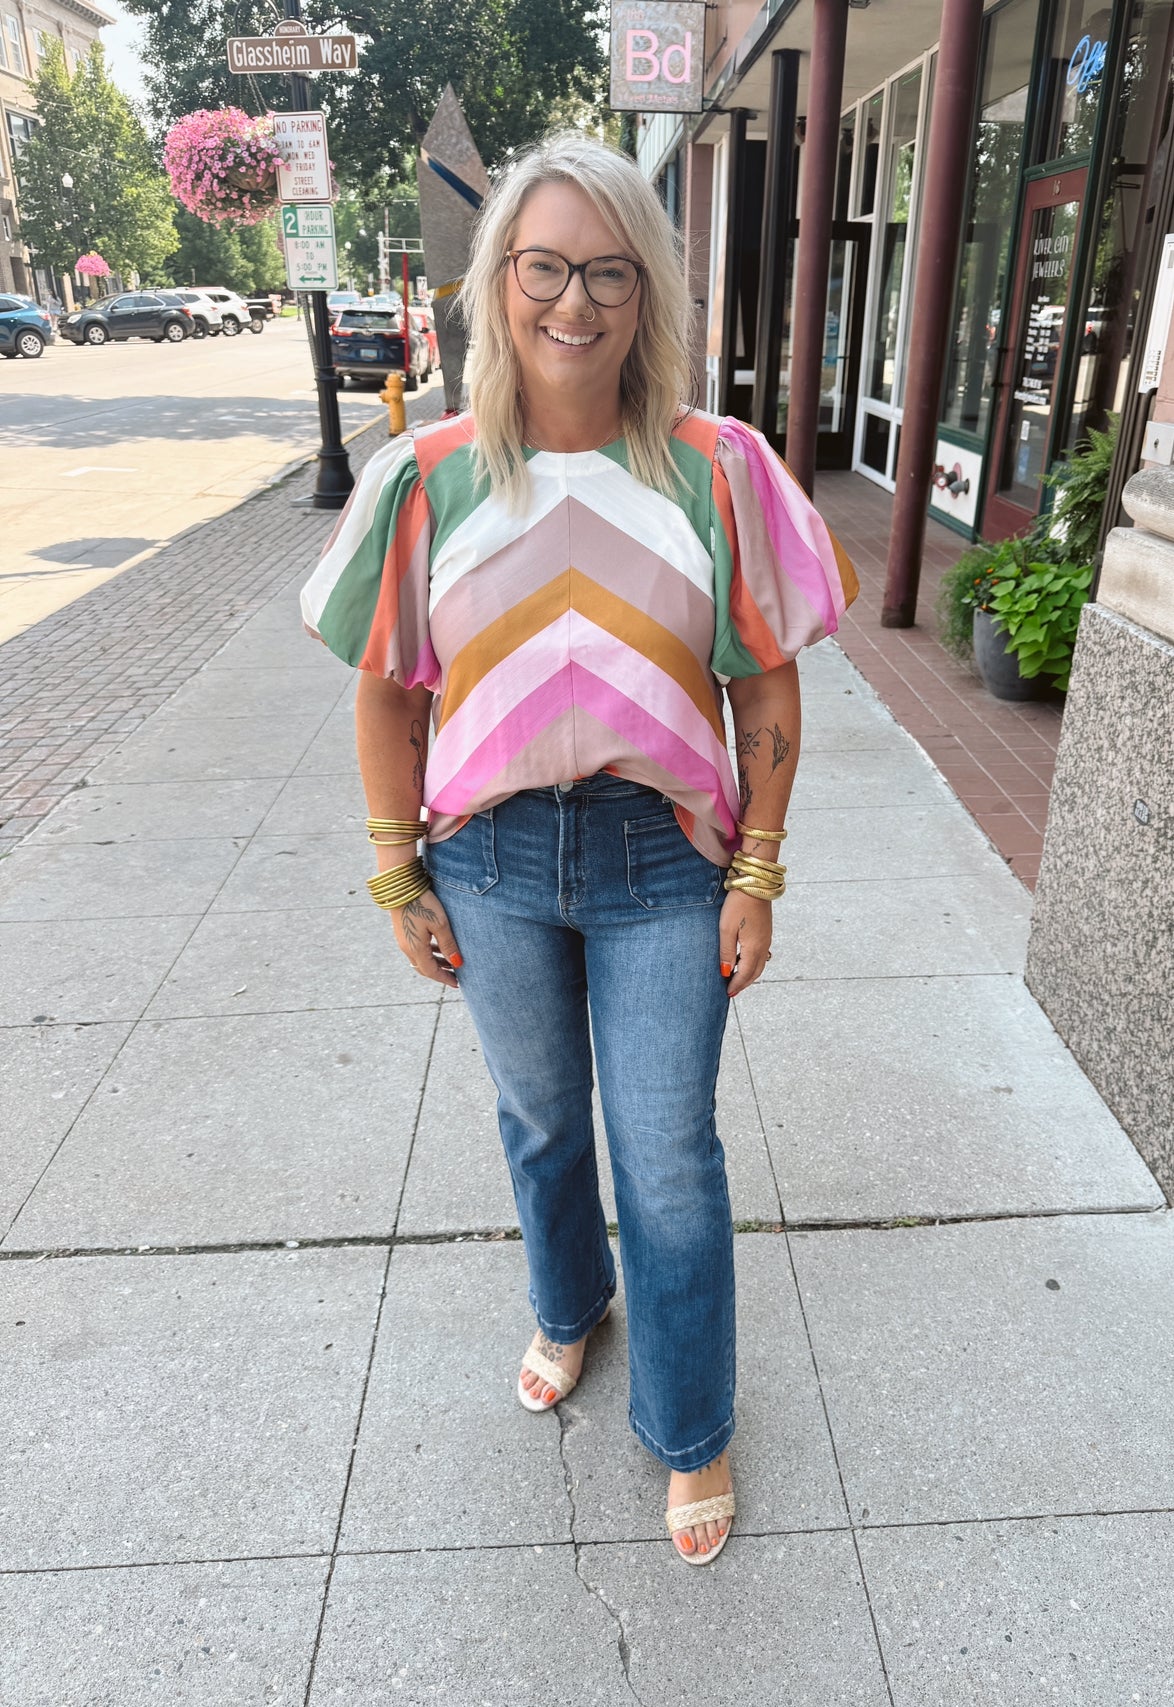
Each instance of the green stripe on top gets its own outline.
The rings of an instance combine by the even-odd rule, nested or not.
[[[421,477],[413,454],[404,458],[386,477],[375,503],[372,523],[352,553],[329,596],[319,624],[319,632],[331,651],[355,668],[364,655],[376,611],[387,554],[399,523],[403,504]]]
[[[453,532],[465,522],[488,496],[489,486],[485,481],[477,485],[474,480],[474,445],[463,444],[449,452],[438,462],[424,481],[433,517],[432,549],[434,553],[441,548]]]

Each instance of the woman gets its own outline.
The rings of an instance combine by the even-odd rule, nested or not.
[[[578,1382],[588,1335],[607,1312],[617,1282],[597,1182],[591,1106],[593,1044],[615,1188],[629,1330],[631,1428],[670,1472],[667,1524],[678,1555],[692,1565],[714,1560],[735,1515],[727,1448],[734,1429],[734,1284],[731,1215],[713,1100],[728,1001],[760,977],[771,950],[771,901],[784,891],[778,852],[799,749],[800,711],[795,652],[834,630],[856,583],[826,528],[763,440],[739,425],[686,410],[690,310],[672,229],[654,192],[627,158],[572,134],[541,144],[499,181],[481,216],[462,296],[470,331],[469,414],[396,441],[372,459],[302,600],[308,628],[363,672],[357,698],[358,749],[380,874],[368,882],[391,913],[397,944],[422,976],[463,991],[499,1094],[499,1122],[525,1244],[538,1331],[524,1359],[517,1394],[528,1410],[550,1409]],[[734,713],[737,784],[724,736],[721,680]],[[416,856],[422,804],[428,813],[425,861]]]

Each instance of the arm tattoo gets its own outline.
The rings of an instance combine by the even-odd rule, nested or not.
[[[790,751],[790,743],[783,734],[776,722],[771,730],[772,746],[772,757],[771,774],[785,761]]]
[[[744,763],[739,763],[738,770],[740,810],[740,815],[743,821],[748,821],[753,794],[753,790],[749,778],[748,766]]]
[[[739,732],[737,742],[737,757],[742,758],[748,758],[753,754],[757,754],[759,746],[759,738],[762,733],[761,729],[745,730]]]
[[[409,743],[417,754],[412,773],[412,783],[414,788],[423,790],[425,771],[424,759],[425,755],[425,730],[420,720],[412,720],[409,731]]]

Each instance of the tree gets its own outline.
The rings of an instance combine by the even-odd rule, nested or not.
[[[341,8],[324,0],[305,0],[304,17],[311,32],[340,27],[360,37],[359,69],[353,76],[321,75],[313,82],[313,98],[329,114],[332,153],[340,176],[357,187],[381,178],[385,187],[407,181],[419,139],[447,82],[453,83],[485,162],[491,166],[542,133],[560,110],[602,110],[604,6],[600,0],[345,0]],[[127,8],[146,21],[149,104],[160,127],[197,108],[232,103],[255,112],[289,106],[288,82],[281,76],[241,77],[228,73],[223,44],[229,35],[269,35],[273,26],[273,7],[259,0],[126,0]]]
[[[161,274],[179,285],[215,285],[249,294],[279,289],[285,284],[285,266],[276,238],[274,220],[267,220],[249,228],[216,227],[177,206],[176,219],[180,240],[178,248],[168,258]]]
[[[97,250],[117,273],[157,274],[176,241],[170,188],[154,162],[147,133],[127,99],[107,77],[103,49],[96,43],[70,77],[60,43],[52,39],[30,86],[41,124],[22,150],[19,163],[21,235],[39,262],[59,274],[69,272],[82,251]]]

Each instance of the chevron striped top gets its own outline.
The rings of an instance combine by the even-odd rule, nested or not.
[[[461,416],[396,439],[370,460],[301,599],[306,627],[348,664],[434,691],[433,732],[424,785],[430,840],[442,840],[474,814],[519,791],[606,770],[669,796],[685,833],[704,856],[726,866],[735,842],[738,795],[724,733],[721,681],[768,671],[835,630],[858,585],[851,565],[802,490],[762,436],[735,421],[692,412],[673,431],[672,454],[687,484],[673,500],[638,482],[629,471],[624,440],[584,454],[527,453],[532,493],[523,513],[473,483],[471,416]]]

